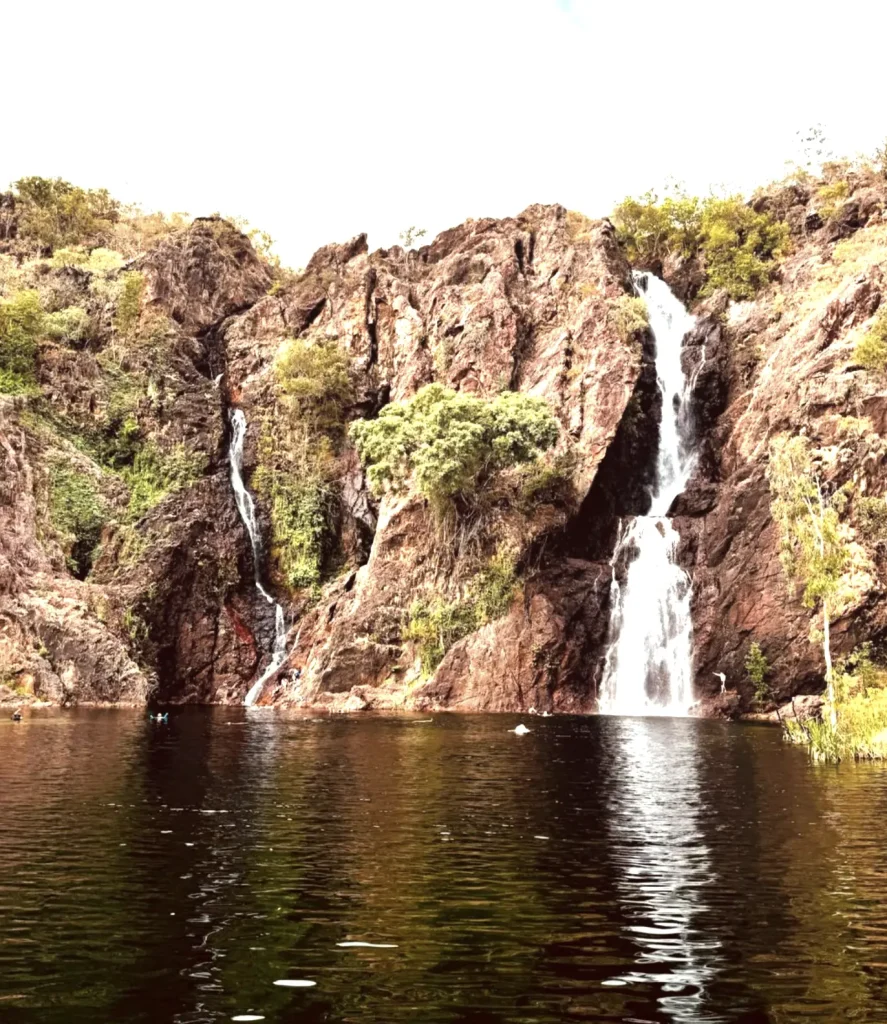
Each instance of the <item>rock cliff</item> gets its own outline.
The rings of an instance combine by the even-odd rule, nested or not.
[[[167,233],[147,251],[111,269],[43,257],[26,265],[16,242],[14,202],[2,201],[6,281],[27,272],[47,311],[85,309],[92,326],[87,337],[45,336],[39,344],[36,388],[0,397],[0,699],[58,702],[238,702],[268,663],[274,635],[273,609],[253,586],[256,569],[288,613],[290,656],[266,684],[261,701],[346,710],[401,708],[593,710],[607,637],[613,548],[619,516],[641,513],[650,470],[656,391],[649,332],[620,322],[618,300],[631,294],[630,268],[609,221],[592,222],[556,206],[534,206],[512,219],[470,221],[417,250],[368,251],[365,236],[319,250],[299,275],[281,275],[256,254],[247,238],[225,221],[210,217]],[[860,494],[883,495],[887,487],[882,457],[887,420],[887,394],[877,377],[853,363],[854,345],[880,305],[887,236],[886,189],[868,179],[853,181],[843,202],[823,219],[813,186],[776,186],[755,199],[790,224],[793,244],[774,281],[752,301],[731,304],[723,293],[698,301],[699,269],[684,260],[657,268],[694,307],[698,325],[684,345],[701,454],[694,479],[672,508],[682,538],[680,560],[693,579],[697,692],[714,697],[722,670],[745,707],[752,697],[742,664],[750,641],[759,641],[772,665],[771,682],[778,697],[821,689],[823,673],[809,635],[810,613],[788,589],[780,566],[766,474],[768,439],[783,430],[804,430],[819,451],[831,487],[852,480]],[[453,545],[419,493],[372,495],[354,450],[344,437],[335,454],[335,528],[316,587],[293,589],[280,570],[273,543],[257,568],[233,499],[227,453],[231,407],[242,407],[249,424],[244,467],[248,484],[259,478],[278,396],[274,367],[283,345],[292,338],[346,352],[352,388],[345,418],[366,418],[432,382],[488,398],[507,388],[545,399],[561,424],[556,455],[569,470],[559,484],[523,503],[514,491],[486,495],[491,536],[513,553],[517,584],[507,609],[451,644],[432,672],[424,668],[404,625],[416,600],[463,593],[471,561],[490,554],[489,538]],[[853,585],[835,623],[837,653],[884,634],[884,541],[865,537],[852,523]],[[87,552],[64,516],[73,509],[94,527],[97,542]],[[263,535],[271,537],[273,508],[259,487],[257,499]],[[135,329],[122,317],[127,287],[135,297]]]

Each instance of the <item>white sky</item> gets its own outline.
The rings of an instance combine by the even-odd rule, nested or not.
[[[151,3],[50,0],[2,5],[0,187],[23,175],[61,176],[153,209],[240,215],[270,232],[285,263],[300,267],[318,246],[368,231],[372,248],[394,243],[400,230],[414,223],[434,233],[470,217],[514,215],[532,202],[558,202],[593,216],[607,214],[616,200],[676,177],[698,192],[717,182],[746,187],[783,175],[785,159],[797,155],[795,132],[821,121],[836,153],[871,151],[887,136],[883,55],[887,28],[887,3],[844,0],[837,5],[779,0],[322,0],[311,2],[155,0]]]

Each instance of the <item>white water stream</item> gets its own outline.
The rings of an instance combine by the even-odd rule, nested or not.
[[[601,713],[624,715],[686,715],[692,702],[692,625],[690,613],[691,585],[689,577],[674,561],[679,536],[667,514],[674,499],[682,492],[693,469],[694,451],[686,412],[690,389],[681,365],[682,342],[695,322],[665,283],[652,274],[636,272],[634,278],[638,294],[645,299],[655,341],[657,382],[662,398],[655,480],[649,514],[622,522],[612,561],[613,577],[611,596],[610,643],[606,656],[599,703]],[[617,565],[630,558],[624,581],[617,580]]]
[[[244,704],[250,706],[258,699],[265,683],[282,665],[287,653],[286,646],[287,629],[283,609],[264,588],[261,581],[262,550],[260,533],[253,498],[245,486],[242,474],[244,445],[247,428],[246,418],[242,410],[236,408],[231,414],[232,436],[230,448],[231,481],[237,507],[248,533],[252,549],[256,588],[268,603],[275,605],[275,637],[270,663],[266,670],[250,689],[244,699]]]

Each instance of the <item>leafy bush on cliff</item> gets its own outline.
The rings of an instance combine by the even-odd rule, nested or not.
[[[130,490],[130,496],[127,517],[130,521],[138,520],[170,494],[199,479],[206,467],[206,459],[203,454],[195,451],[180,443],[164,450],[154,439],[149,439],[136,452],[132,465],[123,469],[122,475]]]
[[[882,307],[878,312],[871,327],[867,330],[854,349],[853,357],[855,362],[874,373],[883,374],[887,371],[887,307]]]
[[[704,295],[723,287],[734,300],[749,299],[769,281],[777,259],[785,252],[789,228],[766,213],[757,213],[738,196],[700,199],[679,192],[660,201],[654,192],[649,192],[638,198],[628,197],[616,207],[613,216],[618,235],[632,263],[647,266],[658,264],[671,254],[687,258],[699,255],[703,259],[707,276]]]
[[[50,479],[49,518],[66,556],[69,569],[81,578],[87,574],[91,565],[94,551],[98,544],[102,528],[107,519],[107,507],[92,477],[76,469],[62,465],[57,465],[52,468]]]
[[[347,355],[333,342],[308,343],[299,338],[288,342],[275,363],[275,373],[282,393],[292,399],[301,415],[310,418],[318,428],[325,429],[341,425],[344,415],[344,408],[353,395]]]
[[[109,236],[119,216],[119,205],[106,190],[84,190],[60,178],[48,179],[34,176],[20,179],[13,184],[19,218],[18,231],[19,238],[32,241],[43,247],[53,248],[74,244],[82,244]]]
[[[114,328],[120,335],[127,337],[133,334],[139,323],[141,310],[141,301],[145,282],[144,275],[137,271],[130,271],[120,276],[120,290],[114,318]]]
[[[464,598],[448,602],[439,597],[429,601],[417,601],[412,605],[401,638],[416,645],[423,674],[430,675],[438,666],[447,652],[456,642],[490,622],[506,614],[519,590],[514,557],[509,552],[501,551],[496,553],[472,579]]]
[[[46,315],[44,323],[45,332],[48,337],[54,340],[77,346],[89,339],[92,327],[89,315],[85,309],[80,306],[70,306]]]
[[[289,416],[290,411],[282,407],[263,427],[259,448],[259,458],[252,484],[268,507],[271,521],[271,553],[287,586],[292,589],[315,588],[322,582],[324,560],[333,530],[338,498],[335,482],[337,464],[331,438],[313,432],[305,422]]]
[[[287,586],[292,589],[315,589],[322,582],[324,565],[332,545],[338,508],[338,467],[336,451],[343,438],[346,409],[353,393],[347,356],[333,341],[310,344],[300,339],[288,341],[275,363],[277,400],[273,414],[263,423],[254,486],[270,512],[272,545],[271,554]]]
[[[36,367],[37,343],[43,331],[45,317],[37,290],[26,290],[17,293],[9,299],[0,299],[0,393],[22,394],[33,390],[36,386]]]
[[[761,648],[759,643],[756,641],[751,643],[747,652],[744,664],[748,678],[754,687],[754,699],[757,705],[761,706],[770,698],[770,688],[766,680],[769,670],[769,663]]]
[[[532,462],[557,443],[559,427],[545,400],[507,391],[490,400],[457,392],[436,383],[423,387],[412,399],[387,405],[375,420],[358,421],[351,426],[351,435],[367,469],[370,485],[377,494],[387,489],[404,490],[412,483],[439,510],[457,495],[469,495],[500,469]]]
[[[627,343],[638,331],[646,329],[649,325],[649,315],[646,303],[641,297],[625,294],[612,301],[608,311],[608,317],[622,340]]]
[[[854,501],[854,512],[859,529],[863,536],[868,540],[872,542],[887,540],[887,502],[884,498],[874,497],[863,497]]]

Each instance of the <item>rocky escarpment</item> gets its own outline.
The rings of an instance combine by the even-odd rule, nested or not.
[[[273,608],[254,587],[256,571],[287,611],[289,657],[266,684],[260,700],[304,707],[593,710],[607,637],[613,550],[619,519],[647,510],[658,401],[650,334],[621,319],[619,302],[631,293],[630,269],[609,221],[592,222],[555,206],[533,206],[514,219],[469,221],[417,251],[368,251],[365,236],[321,249],[299,275],[281,275],[257,256],[246,237],[217,217],[168,231],[152,248],[116,266],[21,255],[14,204],[0,197],[2,279],[36,289],[47,312],[79,307],[89,316],[89,332],[41,339],[35,388],[0,398],[0,698],[80,702],[239,702],[268,664],[275,631]],[[733,707],[752,706],[743,664],[750,642],[759,642],[771,665],[769,680],[777,698],[822,688],[820,657],[809,639],[810,613],[785,585],[766,476],[769,440],[781,431],[804,432],[812,441],[829,488],[852,481],[859,495],[884,496],[883,445],[887,422],[887,394],[877,376],[853,363],[854,346],[881,305],[886,235],[884,187],[870,177],[851,180],[844,200],[823,217],[813,185],[775,187],[755,200],[791,225],[792,247],[773,282],[752,301],[732,304],[723,293],[696,299],[705,276],[697,261],[668,260],[658,269],[694,308],[698,324],[683,346],[699,453],[694,478],[672,508],[681,538],[680,560],[693,578],[696,687],[703,698],[715,695],[726,672]],[[345,352],[350,383],[345,419],[369,418],[432,382],[490,399],[505,388],[544,398],[560,422],[556,485],[541,486],[525,501],[516,478],[484,498],[484,528],[447,533],[417,491],[374,496],[344,431],[330,461],[335,502],[317,583],[291,587],[273,542],[273,505],[258,485],[280,398],[274,367],[289,339]],[[508,605],[449,644],[438,665],[426,666],[406,626],[415,602],[461,599],[481,562],[502,548],[512,555],[517,580]],[[851,584],[834,624],[837,654],[885,634],[884,541],[863,533],[852,509],[846,525],[852,556]],[[267,542],[258,568],[231,493],[228,447],[233,406],[242,408],[248,421],[244,466]],[[88,546],[63,524],[87,502],[96,535]],[[124,317],[128,287],[136,303]]]
[[[1,604],[6,695],[62,701],[239,701],[267,662],[274,629],[271,608],[252,585],[256,568],[288,610],[292,656],[262,698],[340,706],[542,707],[588,709],[594,704],[593,667],[601,646],[609,579],[605,559],[569,542],[568,536],[634,393],[642,364],[642,336],[619,327],[613,303],[631,291],[629,269],[607,222],[592,223],[559,207],[532,207],[515,219],[474,221],[445,233],[422,250],[368,253],[365,238],[319,250],[301,275],[276,282],[244,236],[219,219],[205,219],[166,235],[153,250],[110,272],[27,263],[48,310],[57,286],[89,313],[94,329],[86,342],[42,342],[39,354],[39,394],[2,399],[2,440],[9,462],[0,544],[10,567]],[[229,408],[242,406],[250,424],[244,469],[249,479],[275,396],[273,364],[284,343],[291,338],[337,346],[346,353],[354,389],[348,417],[370,416],[433,381],[486,397],[509,388],[545,398],[561,422],[560,455],[569,456],[570,477],[527,509],[493,501],[496,536],[514,550],[521,582],[510,612],[454,646],[431,680],[422,675],[415,650],[402,634],[412,600],[459,587],[469,557],[442,544],[424,501],[417,496],[373,498],[354,452],[346,443],[336,462],[338,500],[334,557],[315,593],[289,591],[271,556],[257,568],[231,494],[227,456]],[[85,481],[105,511],[100,545],[83,564],[50,516],[60,466]],[[125,334],[120,314],[127,275],[140,279],[135,325]],[[263,532],[270,535],[269,508],[259,500]],[[184,458],[189,472],[169,475]],[[150,483],[150,501],[138,498]]]
[[[698,306],[698,326],[687,347],[688,360],[697,360],[704,347],[705,359],[695,394],[704,450],[696,477],[674,506],[683,546],[680,558],[694,578],[695,667],[698,693],[714,695],[720,685],[713,673],[724,671],[743,708],[752,707],[753,685],[747,680],[743,662],[751,642],[759,643],[772,667],[768,679],[777,700],[823,688],[822,650],[811,639],[811,612],[787,583],[779,558],[779,536],[771,515],[771,496],[766,474],[770,439],[781,433],[805,434],[816,452],[825,488],[833,490],[850,481],[855,496],[843,525],[850,552],[849,581],[832,627],[833,646],[837,657],[868,641],[879,644],[886,624],[883,541],[860,530],[857,499],[885,495],[884,453],[887,399],[883,379],[856,363],[853,351],[884,299],[887,186],[870,174],[850,176],[847,199],[823,218],[817,183],[776,187],[759,195],[757,206],[777,212],[792,228],[792,252],[783,260],[776,280],[751,302],[730,304],[722,294]]]

